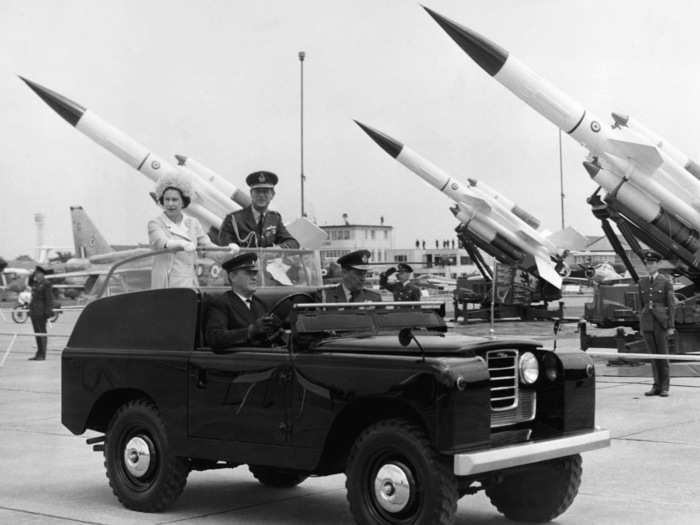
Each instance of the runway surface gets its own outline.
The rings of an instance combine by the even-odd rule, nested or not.
[[[104,473],[102,454],[94,452],[83,441],[93,433],[76,437],[60,425],[60,351],[66,339],[51,338],[48,361],[36,362],[26,360],[35,352],[33,338],[18,338],[0,371],[0,523],[15,524],[179,524],[192,525],[221,524],[353,524],[346,501],[343,475],[309,479],[294,489],[270,489],[258,484],[244,465],[235,469],[190,473],[185,491],[172,509],[162,514],[143,514],[124,509],[112,494]],[[673,378],[670,398],[646,398],[641,394],[649,388],[650,378],[604,377],[605,363],[600,363],[597,390],[597,424],[610,429],[614,439],[610,448],[584,454],[584,473],[580,492],[570,509],[555,522],[563,524],[696,524],[700,513],[697,485],[700,473],[700,378]],[[460,499],[456,524],[489,525],[512,523],[497,513],[484,494],[480,493]],[[552,341],[550,323],[500,323],[496,328],[497,334],[526,333]],[[63,315],[51,330],[55,333],[69,333],[77,314],[72,312]],[[0,317],[0,331],[30,331],[31,326],[14,324],[5,311],[6,321]],[[4,355],[11,338],[0,335],[0,357]],[[562,344],[575,344],[574,332],[562,338]],[[469,330],[488,331],[486,324]]]

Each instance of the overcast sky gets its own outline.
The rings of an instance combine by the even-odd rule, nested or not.
[[[281,176],[274,204],[288,222],[300,214],[300,49],[308,54],[304,65],[306,209],[321,224],[338,224],[345,212],[352,223],[378,223],[380,216],[395,227],[395,248],[452,236],[455,224],[447,199],[380,150],[351,120],[356,118],[397,138],[457,178],[481,178],[538,217],[550,231],[560,227],[558,129],[481,71],[415,1],[284,1],[87,1],[0,1],[0,192],[0,257],[34,252],[34,212],[46,215],[46,243],[72,247],[69,206],[82,205],[111,244],[146,242],[146,221],[159,212],[148,195],[154,184],[67,124],[17,78],[19,73],[80,103],[164,157],[178,153],[194,157],[242,188],[248,172],[267,168]],[[697,2],[679,1],[430,0],[426,5],[488,37],[607,121],[611,111],[630,114],[697,160],[700,156],[700,38]],[[584,199],[597,188],[581,166],[586,150],[564,135],[565,223],[588,235],[601,231]]]

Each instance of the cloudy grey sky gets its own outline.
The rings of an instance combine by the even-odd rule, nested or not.
[[[194,157],[242,187],[247,173],[263,168],[279,173],[281,180],[273,206],[289,220],[299,215],[299,50],[305,50],[305,159],[307,211],[321,224],[339,224],[343,212],[355,223],[376,223],[382,215],[395,229],[395,246],[412,245],[415,239],[450,238],[455,224],[446,199],[384,153],[351,121],[356,118],[397,138],[456,177],[482,179],[540,218],[551,231],[560,226],[558,130],[477,67],[414,1],[235,0],[23,1],[0,0],[0,180],[3,202],[0,208],[0,257],[34,252],[33,213],[42,212],[47,220],[46,241],[71,247],[69,205],[82,205],[112,244],[146,242],[146,221],[159,212],[148,196],[153,183],[65,123],[15,76],[21,74],[82,104],[165,158],[177,153]],[[430,0],[424,4],[490,38],[604,119],[613,111],[630,114],[696,159],[700,159],[700,38],[695,1],[598,0],[567,2],[550,0]],[[584,200],[596,188],[581,166],[586,150],[564,136],[566,223],[590,235],[601,231]]]

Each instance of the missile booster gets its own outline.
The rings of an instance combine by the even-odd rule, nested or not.
[[[237,205],[223,193],[206,181],[197,176],[189,169],[175,166],[123,132],[96,114],[64,96],[27,79],[20,77],[34,92],[71,125],[154,182],[166,173],[179,172],[191,182],[195,194],[191,203],[184,211],[196,218],[206,226],[219,228],[225,215],[238,209]]]
[[[249,194],[239,189],[234,185],[228,181],[222,176],[201,163],[195,159],[177,154],[175,156],[178,162],[178,165],[186,167],[202,179],[209,183],[221,192],[229,196],[230,199],[237,203],[240,207],[245,208],[251,204],[251,200]]]
[[[516,205],[488,187],[476,181],[467,185],[455,179],[408,147],[382,132],[356,121],[359,126],[387,153],[416,174],[429,184],[449,197],[456,204],[451,209],[463,227],[467,228],[476,237],[482,241],[479,247],[488,246],[488,252],[506,264],[514,264],[542,278],[560,289],[563,279],[556,271],[557,264],[561,262],[561,256],[556,247],[529,224],[511,211]],[[533,223],[537,220],[528,216]]]

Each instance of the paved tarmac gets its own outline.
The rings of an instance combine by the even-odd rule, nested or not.
[[[346,501],[343,475],[309,479],[295,489],[278,490],[261,487],[243,466],[236,469],[190,473],[185,491],[170,511],[159,514],[138,513],[123,508],[112,494],[105,477],[102,454],[93,452],[83,441],[94,433],[75,437],[60,425],[60,349],[66,339],[50,339],[48,360],[40,363],[26,360],[33,354],[34,339],[19,337],[0,372],[0,524],[171,524],[196,525],[219,524],[353,524]],[[700,524],[700,500],[697,496],[700,469],[700,378],[673,378],[670,398],[647,398],[642,395],[649,387],[651,379],[605,376],[606,366],[600,363],[597,393],[597,424],[610,429],[614,439],[610,448],[584,454],[584,474],[579,494],[570,509],[555,521],[561,524]],[[460,499],[456,524],[489,525],[512,523],[497,513],[482,493]],[[497,333],[538,330],[543,339],[551,339],[551,324],[524,325],[497,325]],[[64,314],[52,329],[56,333],[69,333],[76,313]],[[29,324],[17,325],[0,317],[0,331],[30,330]],[[0,335],[0,360],[11,338]],[[564,346],[574,343],[574,336],[561,339]]]

